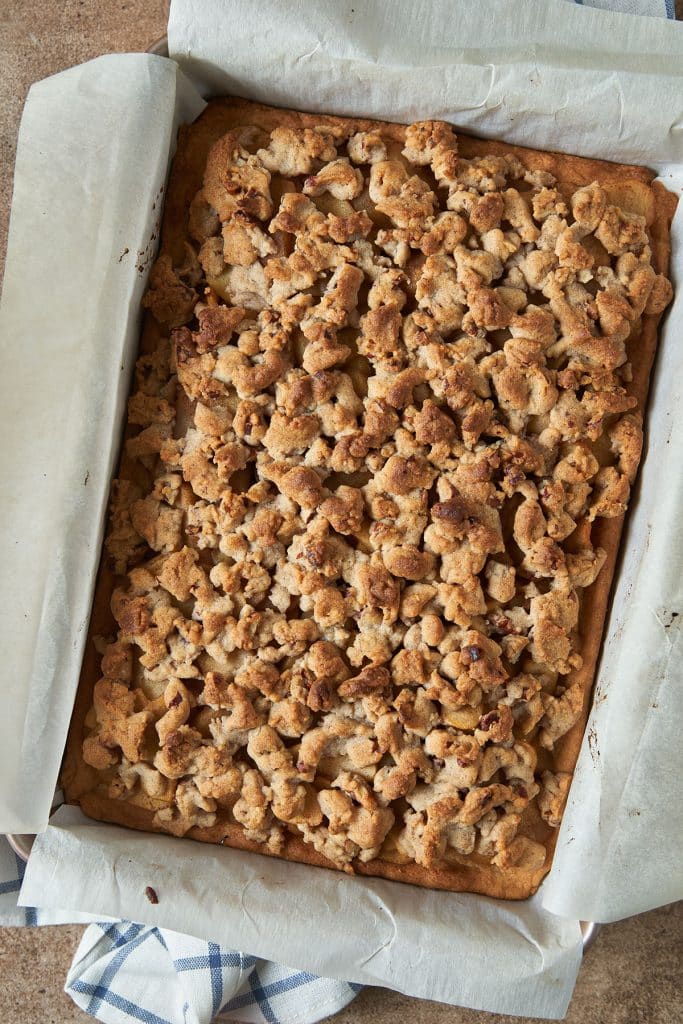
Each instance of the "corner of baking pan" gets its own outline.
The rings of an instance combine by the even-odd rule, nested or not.
[[[4,836],[14,852],[23,862],[27,862],[29,858],[36,837],[35,833],[24,834],[16,833],[8,833]],[[64,794],[60,787],[57,786],[54,793],[50,813],[50,818],[64,803]]]
[[[147,48],[146,52],[163,57],[169,57],[168,42],[168,37],[164,35]]]
[[[5,838],[14,852],[22,861],[27,862],[35,839],[35,834],[18,834],[6,834]]]
[[[598,923],[590,921],[580,921],[580,926],[582,935],[583,951],[584,956],[593,943],[601,927]]]

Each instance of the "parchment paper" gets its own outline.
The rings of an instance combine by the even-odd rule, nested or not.
[[[2,584],[0,590],[0,647],[2,651],[3,707],[0,723],[0,831],[32,832],[46,827],[79,672],[100,548],[105,505],[122,429],[122,420],[138,338],[139,308],[148,265],[153,258],[169,157],[178,122],[196,117],[204,103],[171,61],[145,55],[106,56],[32,86],[21,124],[1,310],[0,445]]]
[[[667,320],[661,342],[646,419],[647,449],[622,546],[623,554],[593,704],[556,849],[553,870],[543,887],[543,905],[556,913],[607,922],[636,914],[683,897],[683,861],[679,850],[683,831],[683,801],[677,797],[683,765],[683,640],[680,627],[683,610],[683,472],[683,345],[683,203],[679,203],[673,230],[672,271],[680,292]],[[661,169],[665,185],[680,194],[683,189],[682,168]]]
[[[674,339],[683,327],[683,301],[679,299],[668,315],[649,420],[649,452],[635,505],[601,673],[601,688],[560,839],[555,867],[539,898],[515,904],[354,878],[178,840],[145,836],[91,822],[65,808],[35,844],[21,901],[130,917],[209,937],[304,969],[494,1011],[557,1017],[565,1012],[579,963],[578,915],[609,920],[658,905],[681,894],[677,855],[675,781],[681,777],[680,746],[670,724],[680,713],[680,608],[681,527],[678,521],[680,423],[676,423],[683,359]],[[204,91],[229,92],[310,110],[372,114],[397,120],[440,115],[477,134],[598,157],[645,162],[659,170],[669,188],[681,186],[683,161],[682,27],[557,4],[435,1],[407,6],[326,2],[286,5],[267,0],[254,7],[235,2],[176,0],[169,28],[171,48],[187,75]],[[0,723],[0,767],[16,765],[1,789],[0,826],[25,831],[44,825],[75,684],[97,553],[123,387],[111,395],[114,360],[100,367],[98,400],[67,345],[69,387],[98,431],[97,501],[78,511],[78,522],[90,516],[87,552],[78,544],[59,549],[63,519],[37,554],[80,596],[66,605],[50,631],[30,633],[12,680],[21,710],[6,730]],[[139,281],[123,295],[108,295],[111,269],[104,260],[90,270],[77,264],[80,285],[107,299],[107,351],[134,342]],[[14,286],[3,306],[3,326],[32,339],[46,330],[58,364],[69,335],[54,333],[54,306],[41,323],[24,291],[29,263],[17,266],[10,250]],[[127,164],[127,178],[90,186],[113,221],[132,210],[141,172]],[[28,706],[31,723],[43,722],[51,763],[37,766],[33,745],[18,746],[15,731]],[[121,87],[107,76],[121,58],[68,72],[97,80],[98,99]],[[162,176],[172,133],[171,103],[157,137],[155,172]],[[38,608],[51,605],[44,581],[23,578],[20,566],[14,576]],[[51,425],[64,445],[73,438],[61,430],[65,391],[47,399]],[[52,446],[22,476],[19,497],[62,447]],[[91,148],[92,123],[69,126],[74,153]],[[70,81],[41,82],[56,107],[72,99]],[[79,235],[61,240],[67,257],[98,224],[92,216],[79,220]],[[683,210],[674,224],[676,277],[681,282]],[[31,136],[54,135],[31,111]],[[44,676],[31,670],[30,645],[35,639]],[[138,223],[141,249],[150,225],[148,205]],[[161,894],[154,908],[142,896],[150,883]],[[152,71],[134,86],[149,100]],[[33,170],[20,149],[18,176]],[[67,184],[79,171],[64,155]],[[156,88],[177,88],[173,71]],[[65,663],[57,662],[74,639],[80,638]],[[100,409],[103,390],[110,396],[105,418]],[[74,490],[62,489],[56,497],[67,503]],[[14,222],[11,243],[24,232]],[[175,66],[151,59],[149,68]],[[59,195],[59,172],[49,186]],[[122,154],[133,139],[118,139]]]

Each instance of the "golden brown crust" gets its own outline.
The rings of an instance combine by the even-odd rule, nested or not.
[[[90,638],[120,636],[100,654],[88,643],[62,775],[67,797],[94,818],[327,866],[433,887],[520,899],[534,892],[550,865],[562,807],[584,730],[628,494],[640,453],[640,420],[628,410],[644,408],[661,312],[668,300],[668,233],[676,202],[644,169],[455,136],[441,121],[404,126],[293,113],[233,99],[213,101],[195,124],[181,131],[167,196],[160,256],[150,280],[138,378],[91,623]],[[312,612],[276,624],[269,642],[257,611],[271,581],[258,557],[245,578],[234,573],[245,544],[272,551],[295,535],[287,557],[308,559],[310,583],[292,592],[290,571],[280,555],[277,600],[310,593]],[[250,602],[230,633],[239,650],[287,653],[287,673],[250,655],[241,673],[220,672],[214,644],[240,586]],[[267,504],[239,539],[243,498],[227,482],[251,465],[254,444],[261,452],[253,500]],[[358,563],[343,580],[358,596],[359,634],[352,646],[342,627],[350,606],[334,565],[339,558]],[[440,331],[461,354],[435,375],[411,353],[440,342]],[[322,425],[337,445],[323,458],[342,479],[330,490],[313,454]],[[286,386],[288,340],[297,324],[302,335],[302,376]],[[325,730],[357,745],[334,764],[315,736]],[[353,435],[359,397],[343,387],[347,360],[354,388],[376,388],[364,400],[364,435]],[[486,461],[500,441],[511,458],[502,480]],[[574,396],[586,390],[594,396],[586,414]],[[556,441],[537,441],[543,425],[556,431]],[[206,559],[219,536],[223,560]],[[600,279],[595,303],[583,285]],[[248,740],[246,761],[230,753]],[[185,619],[188,600],[200,612]],[[271,503],[274,486],[286,504]]]

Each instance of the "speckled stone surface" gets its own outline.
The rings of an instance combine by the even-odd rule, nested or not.
[[[105,52],[144,50],[165,32],[167,3],[159,0],[0,0],[0,275],[3,267],[16,138],[21,111],[30,83]],[[567,1019],[568,1024],[679,1024],[683,1019],[683,989],[681,983],[681,963],[683,956],[683,903],[603,928],[583,965]],[[64,981],[82,931],[78,926],[31,929],[0,929],[0,1019],[10,1024],[68,1024],[90,1020],[63,992]],[[526,1024],[523,1019],[478,1012],[413,999],[382,989],[366,989],[341,1013],[330,1019],[338,1024],[497,1024]],[[683,13],[683,0],[677,0],[678,17]]]

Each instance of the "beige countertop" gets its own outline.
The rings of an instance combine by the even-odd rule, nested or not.
[[[167,4],[159,0],[0,0],[0,275],[3,267],[16,138],[21,111],[29,85],[34,81],[105,52],[143,50],[165,32]],[[683,1018],[683,995],[680,972],[683,949],[683,902],[603,928],[583,965],[567,1019],[568,1024],[678,1024]],[[14,1024],[64,1024],[89,1020],[61,990],[82,930],[79,926],[0,930],[0,989],[3,999],[3,1019]],[[332,1019],[338,1024],[386,1024],[404,1020],[420,1024],[526,1024],[522,1019],[482,1013],[411,999],[383,989],[365,989],[348,1008]],[[683,0],[677,2],[680,18]]]

